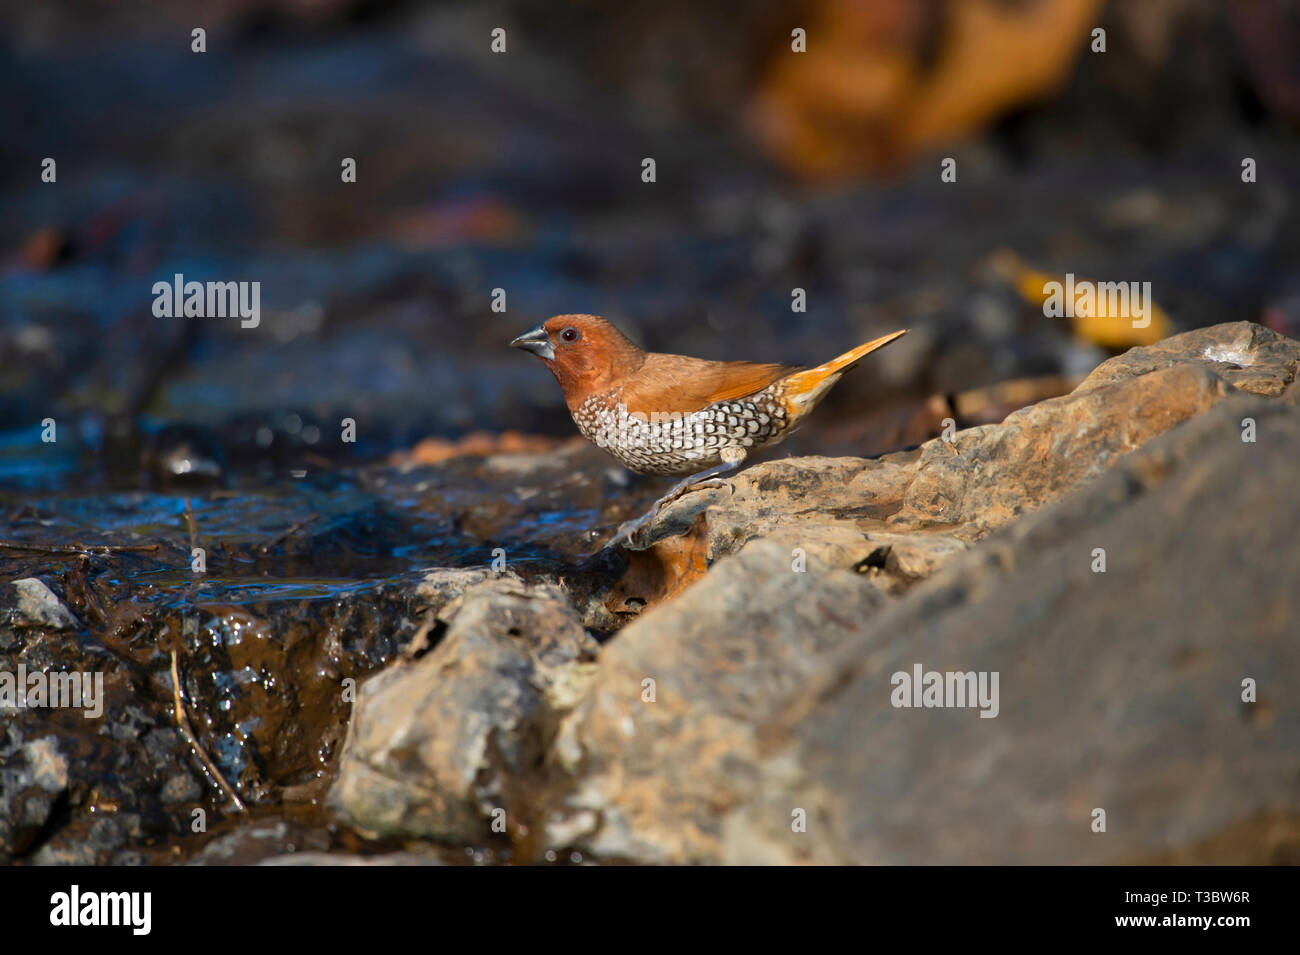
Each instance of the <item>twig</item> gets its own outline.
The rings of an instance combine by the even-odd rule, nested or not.
[[[171,649],[171,675],[173,686],[175,716],[178,727],[189,743],[208,773],[239,812],[245,811],[245,806],[203,749],[191,728],[184,706],[178,670],[178,655],[176,649]]]
[[[141,552],[156,552],[159,548],[159,544],[143,545],[84,545],[80,544],[64,545],[46,545],[0,540],[0,549],[5,549],[52,554],[78,555]]]
[[[262,544],[260,548],[263,553],[267,553],[272,548],[293,535],[299,530],[311,523],[319,519],[319,514],[313,514],[307,518],[292,525],[286,530]]]
[[[190,538],[190,545],[191,555],[197,547],[198,533],[197,525],[194,516],[189,498],[184,498],[186,517]]]

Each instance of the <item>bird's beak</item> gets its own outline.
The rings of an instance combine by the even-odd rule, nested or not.
[[[510,342],[511,346],[530,351],[547,360],[552,360],[555,356],[554,348],[544,327],[540,323]]]

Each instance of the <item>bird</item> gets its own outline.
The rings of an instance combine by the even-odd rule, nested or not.
[[[730,485],[719,476],[734,470],[760,450],[773,446],[792,434],[842,375],[871,353],[907,334],[907,328],[876,338],[816,367],[740,361],[713,361],[681,355],[645,352],[605,318],[587,313],[553,316],[515,338],[510,345],[533,353],[545,363],[561,387],[569,411],[580,433],[636,473],[655,475],[687,475],[638,520],[625,523],[607,547],[631,538],[669,503],[690,490]]]

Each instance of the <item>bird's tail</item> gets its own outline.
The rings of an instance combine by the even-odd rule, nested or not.
[[[906,334],[908,330],[902,329],[861,345],[821,365],[792,375],[787,380],[787,398],[801,405],[817,401],[826,390],[837,381],[839,377],[868,355]]]

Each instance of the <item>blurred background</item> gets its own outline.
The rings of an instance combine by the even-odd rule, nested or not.
[[[372,2],[368,0],[225,0],[221,2],[13,2],[1,4],[0,486],[12,492],[165,485],[181,479],[230,486],[355,462],[532,445],[521,435],[572,436],[558,388],[541,364],[505,346],[517,332],[556,312],[600,312],[649,348],[708,357],[815,363],[896,326],[914,333],[838,386],[820,419],[786,447],[797,452],[876,453],[925,440],[944,416],[996,420],[1014,405],[1064,391],[1113,349],[1196,326],[1249,318],[1294,336],[1300,329],[1295,143],[1300,113],[1300,4],[1286,0],[836,0],[724,2]],[[1102,281],[1149,281],[1164,318],[1134,342],[1101,340],[1087,328],[1044,317],[1034,284],[1068,272]],[[152,284],[178,273],[193,281],[260,281],[262,322],[252,330],[234,320],[154,318]],[[44,418],[58,421],[58,443],[41,443]],[[57,159],[57,183],[41,182],[43,158]],[[943,158],[956,158],[957,182],[940,182]],[[339,181],[343,158],[356,159],[357,182]],[[642,158],[656,159],[657,182],[642,182]],[[206,53],[191,52],[193,28],[206,29]],[[341,419],[356,420],[356,443],[342,442]],[[506,30],[506,54],[489,48],[495,27]],[[1243,158],[1255,159],[1257,182],[1242,182]],[[806,290],[807,312],[791,311],[794,288]],[[506,290],[507,311],[491,311],[494,288]],[[791,50],[794,29],[806,30],[806,53]]]

